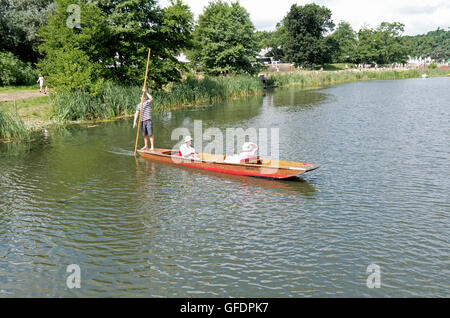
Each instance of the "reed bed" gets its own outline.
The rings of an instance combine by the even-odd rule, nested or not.
[[[228,98],[253,95],[262,93],[263,89],[260,80],[256,77],[241,75],[221,77],[206,77],[199,80],[190,74],[184,81],[177,83],[173,83],[164,89],[155,92],[151,92],[154,98],[153,110],[157,112],[161,112],[166,110],[208,102],[216,102]],[[133,114],[140,99],[141,87],[127,87],[111,84],[106,84],[98,96],[92,96],[85,92],[67,92],[61,91],[52,95],[52,104],[54,116],[60,120],[66,121],[85,120],[106,119],[129,115]]]
[[[20,118],[14,118],[0,109],[0,140],[22,140],[26,139],[30,136],[30,132]]]
[[[299,85],[305,88],[312,88],[333,85],[348,82],[370,80],[388,80],[414,78],[421,77],[421,75],[425,73],[429,76],[443,76],[446,74],[445,70],[427,69],[429,70],[417,69],[411,70],[397,70],[387,71],[383,70],[377,71],[350,71],[328,72],[321,72],[317,71],[305,72],[281,73],[272,75],[268,79],[268,85],[286,86]]]

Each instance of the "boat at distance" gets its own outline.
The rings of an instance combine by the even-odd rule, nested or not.
[[[138,152],[140,156],[146,159],[168,163],[176,165],[217,172],[236,175],[282,180],[296,177],[319,168],[319,164],[263,159],[258,158],[241,163],[224,163],[225,155],[198,153],[199,159],[189,159],[181,157],[178,150],[162,149],[157,148],[152,151],[140,150]]]

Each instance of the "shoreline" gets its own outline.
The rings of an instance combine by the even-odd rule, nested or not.
[[[267,79],[267,85],[275,85],[280,88],[296,87],[300,86],[302,90],[314,90],[352,82],[378,80],[390,80],[416,78],[420,78],[425,72],[428,77],[445,77],[450,76],[447,69],[431,69],[391,70],[352,70],[336,71],[299,71],[276,73],[270,74]],[[82,125],[94,125],[107,122],[111,122],[132,117],[135,114],[124,114],[108,118],[103,118],[84,120],[70,120],[68,121],[43,118],[22,121],[26,129],[29,136],[35,136],[41,132],[43,134],[47,133],[47,129],[51,129],[59,126]],[[175,102],[171,105],[164,106],[163,109],[158,109],[157,112],[161,112],[181,109],[195,107],[210,101],[214,103],[224,100],[231,99],[237,99],[245,97],[262,95],[265,92],[261,83],[261,90],[248,92],[248,91],[237,92],[223,97],[218,95],[215,99],[198,99],[188,102],[180,103]],[[5,143],[27,141],[13,138],[0,138],[0,143]],[[51,108],[50,101],[46,107]],[[166,92],[166,94],[171,94],[171,92]],[[89,126],[85,128],[94,128]],[[259,78],[254,78],[259,81]],[[27,99],[31,101],[34,99]]]

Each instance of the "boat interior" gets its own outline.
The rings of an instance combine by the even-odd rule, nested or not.
[[[256,165],[276,167],[283,168],[283,167],[288,168],[305,168],[309,164],[299,162],[283,161],[278,160],[274,160],[260,159],[260,157],[257,157],[253,160],[247,160],[240,164]],[[208,162],[219,163],[226,163],[224,162],[226,155],[204,153],[200,153],[198,154],[202,161]],[[177,150],[166,150],[159,153],[166,155],[178,157],[181,156],[180,152]]]

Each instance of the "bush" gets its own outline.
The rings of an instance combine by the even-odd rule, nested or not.
[[[87,92],[91,95],[94,96],[98,95],[103,84],[103,79],[99,76],[100,70],[100,65],[96,63],[92,63],[84,52],[76,48],[63,48],[65,49],[54,50],[43,60],[38,63],[38,67],[44,72],[44,76],[46,77],[52,88],[56,90],[76,92],[80,91]]]
[[[19,85],[32,85],[36,81],[38,74],[36,70],[28,63],[21,62],[16,56],[9,52],[0,52],[0,86]]]

